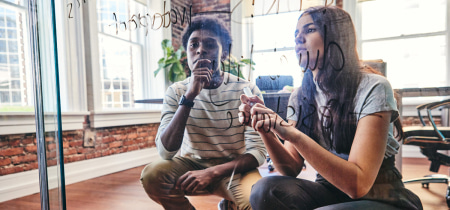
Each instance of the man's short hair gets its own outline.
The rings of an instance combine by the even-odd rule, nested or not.
[[[222,48],[222,52],[226,52],[225,51],[229,52],[229,48],[231,47],[232,41],[231,37],[230,32],[225,26],[224,22],[219,19],[215,17],[207,16],[198,16],[193,18],[190,25],[188,25],[187,29],[186,27],[183,33],[182,40],[183,47],[187,50],[187,44],[190,36],[194,31],[199,30],[208,30],[212,32],[217,36],[219,37],[221,42]]]

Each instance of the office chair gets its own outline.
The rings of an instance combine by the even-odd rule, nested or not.
[[[450,127],[438,127],[433,119],[431,111],[438,108],[441,110],[445,108],[450,108],[450,99],[447,100],[423,104],[416,107],[420,121],[423,126],[405,127],[404,130],[405,138],[403,144],[419,146],[421,153],[427,157],[431,162],[430,168],[429,170],[437,173],[441,165],[450,166],[450,156],[438,152],[438,150],[450,150]],[[449,208],[450,206],[450,185],[449,181],[450,177],[448,175],[438,174],[433,174],[431,175],[427,175],[423,177],[404,181],[404,183],[409,183],[420,182],[424,188],[428,188],[430,183],[443,183],[448,184],[446,195],[446,201]],[[431,126],[427,126],[421,113],[425,108],[427,112],[427,116]]]

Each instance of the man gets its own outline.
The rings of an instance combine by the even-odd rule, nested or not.
[[[239,110],[240,98],[244,87],[249,87],[253,94],[262,98],[259,90],[255,85],[228,73],[221,71],[221,62],[227,57],[231,43],[230,33],[218,19],[201,16],[193,19],[190,25],[185,29],[182,41],[187,53],[188,64],[191,71],[191,77],[183,81],[175,83],[168,88],[165,95],[161,122],[156,138],[156,145],[162,160],[147,165],[142,172],[141,179],[144,188],[149,197],[167,209],[195,209],[184,195],[214,194],[225,198],[219,204],[219,208],[236,204],[241,209],[250,209],[249,198],[251,187],[261,177],[256,167],[264,163],[266,151],[263,143],[259,136],[253,129],[241,125],[237,119]]]

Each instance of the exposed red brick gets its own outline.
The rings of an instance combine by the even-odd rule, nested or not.
[[[112,136],[107,136],[102,138],[102,143],[107,143],[115,141],[115,138]]]
[[[139,137],[145,137],[149,136],[149,133],[145,132],[141,132],[143,133],[139,133]]]
[[[6,140],[0,140],[0,148],[8,145],[8,141]]]
[[[31,153],[36,153],[37,151],[37,146],[35,145],[26,145],[28,146],[24,146],[26,147],[24,148],[26,152]]]
[[[80,140],[75,140],[77,141],[73,141],[69,142],[69,146],[72,147],[78,147],[83,146],[84,141]]]
[[[137,150],[140,148],[136,145],[132,145],[132,146],[127,147],[128,152],[129,151]]]
[[[129,134],[128,135],[128,139],[134,139],[138,137],[138,134],[136,133],[131,133]]]
[[[84,154],[79,154],[75,155],[69,156],[69,160],[70,162],[74,162],[84,160],[86,159]]]
[[[30,137],[28,138],[22,139],[22,144],[24,145],[33,144],[35,140],[35,138]]]
[[[4,167],[0,168],[0,175],[5,175],[15,173],[15,168],[11,167],[7,167],[3,168]]]
[[[46,158],[55,158],[57,153],[56,153],[55,149],[54,151],[47,152],[46,156],[48,157]]]
[[[110,149],[111,148],[114,148],[119,147],[123,145],[123,142],[119,141],[115,141],[117,142],[113,142],[109,144]]]
[[[0,150],[0,156],[4,156],[2,157],[9,156],[18,155],[23,153],[23,148],[19,147],[15,148],[9,148]]]
[[[47,162],[47,166],[55,166],[57,164],[57,160],[55,159],[51,159],[53,160],[48,160]]]
[[[102,152],[102,156],[107,156],[111,154],[112,153],[111,150],[105,150],[103,151]]]
[[[70,155],[77,154],[77,150],[74,148],[67,148],[69,149],[64,149],[64,155]]]
[[[15,156],[11,158],[12,163],[15,164],[26,163],[30,162],[37,161],[37,155],[35,154],[31,154],[33,155],[27,155]]]
[[[11,147],[15,147],[20,146],[21,142],[21,140],[20,139],[16,139],[14,140],[10,140],[9,143],[10,148]]]
[[[51,151],[56,149],[56,144],[54,143],[49,144],[47,146],[48,150],[50,150]]]
[[[52,136],[46,136],[45,139],[46,142],[54,142],[55,140],[56,139]]]
[[[4,159],[0,159],[0,167],[6,166],[10,164],[11,164],[11,160],[8,158]]]

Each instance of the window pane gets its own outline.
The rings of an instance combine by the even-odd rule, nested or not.
[[[127,81],[123,82],[122,83],[122,89],[127,90],[129,89],[129,82],[125,82]]]
[[[28,38],[24,37],[28,32],[26,14],[18,10],[1,8],[3,6],[0,6],[0,89],[2,92],[2,103],[7,103],[6,106],[23,106],[27,107],[26,111],[32,111],[29,109],[28,102],[33,103],[29,96],[33,94],[31,81],[27,81],[26,79],[31,77],[31,71],[27,67],[29,63],[29,55],[25,54],[25,50],[29,49]],[[24,5],[25,1],[11,0],[7,0],[15,4]],[[15,107],[11,109],[3,109],[0,111],[13,111],[22,110],[22,108]],[[24,33],[18,33],[18,31],[22,31]]]
[[[7,52],[7,48],[6,41],[4,40],[0,40],[0,52]]]
[[[17,39],[17,30],[13,29],[8,29],[7,33],[8,31],[8,38],[11,39]]]
[[[430,0],[426,1],[420,0],[379,0],[375,1],[366,1],[361,3],[362,13],[363,14],[361,19],[362,25],[362,31],[361,36],[363,40],[387,37],[392,37],[404,35],[436,32],[445,31],[446,25],[446,0]],[[383,14],[379,14],[381,10]]]
[[[111,87],[111,82],[109,81],[105,81],[104,84],[104,88],[105,90],[109,90]]]
[[[386,74],[391,83],[394,88],[421,87],[433,87],[446,86],[446,45],[445,36],[435,36],[431,37],[427,37],[398,40],[363,43],[363,60],[378,59],[383,59],[387,64],[387,69]]]
[[[9,58],[10,60],[8,61],[12,64],[18,64],[19,63],[19,59],[18,55],[10,55]]]
[[[16,41],[8,41],[8,48],[9,52],[16,53],[18,52],[18,42]]]
[[[6,27],[5,17],[4,14],[1,14],[0,19],[0,27]],[[1,9],[3,9],[2,7]]]
[[[0,102],[3,103],[8,103],[10,102],[10,98],[9,93],[8,91],[0,91]]]
[[[20,78],[20,73],[19,66],[10,66],[11,78]]]
[[[254,37],[253,35],[254,43],[254,50],[269,49],[281,48],[288,47],[294,47],[294,33],[298,18],[301,14],[298,12],[294,12],[290,13],[286,13],[275,15],[262,16],[254,17],[253,29]],[[272,27],[267,27],[269,25]]]
[[[4,78],[0,78],[0,89],[3,90],[8,90],[10,86],[9,84],[9,80]],[[0,72],[0,77],[2,74],[2,72]]]
[[[6,15],[6,22],[8,27],[12,27],[12,28],[16,27],[16,12],[10,11],[12,10],[7,10]]]
[[[1,63],[6,64],[7,64],[7,56],[4,54],[0,54],[0,64],[3,64]]]
[[[120,81],[114,81],[113,84],[114,89],[116,90],[120,90]]]
[[[20,91],[12,91],[12,102],[15,103],[20,103],[21,101],[21,95]]]
[[[252,73],[255,80],[259,76],[265,76],[269,75],[275,77],[279,75],[289,75],[293,76],[294,80],[294,87],[300,86],[303,75],[300,68],[298,64],[298,60],[293,49],[288,51],[283,51],[263,53],[254,53],[253,58],[255,70]],[[245,75],[246,79],[249,76]]]
[[[130,100],[129,92],[123,92],[122,94],[122,98],[123,102],[129,102]]]
[[[12,80],[11,83],[11,89],[20,89],[20,80]]]

